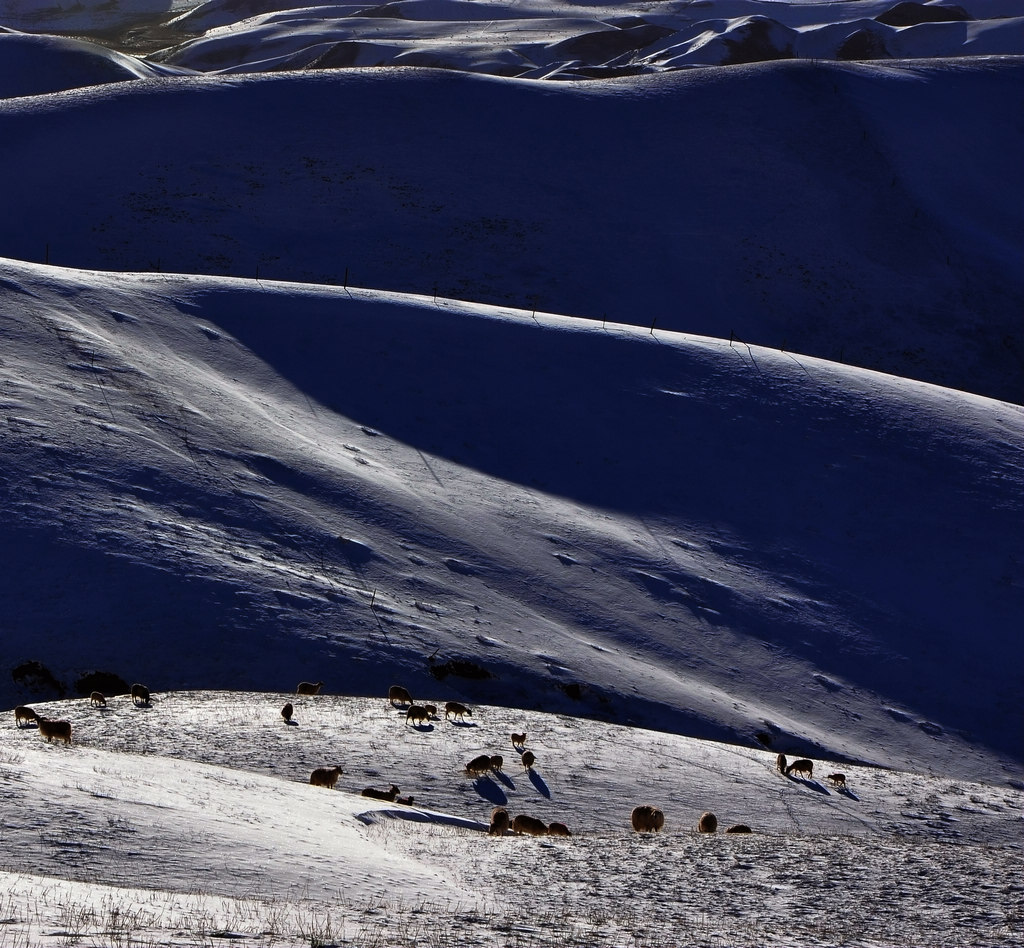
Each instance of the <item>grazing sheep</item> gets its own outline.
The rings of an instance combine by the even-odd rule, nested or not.
[[[106,701],[105,697],[101,692],[93,691],[90,697],[90,702],[93,707],[106,707]]]
[[[388,697],[389,703],[394,706],[398,704],[413,705],[413,700],[409,691],[405,688],[399,685],[392,685],[389,689]]]
[[[548,826],[541,820],[531,816],[522,814],[515,817],[512,823],[512,829],[514,833],[521,834],[526,834],[538,836],[543,836],[548,834]]]
[[[702,833],[713,833],[717,832],[718,822],[716,815],[710,812],[705,812],[700,816],[697,829]]]
[[[831,782],[834,787],[846,788],[846,779],[844,774],[840,773],[835,773],[827,775],[827,779]]]
[[[807,759],[797,759],[786,768],[786,774],[795,773],[804,773],[809,778],[813,776],[813,765],[811,761]]]
[[[631,815],[631,821],[633,829],[638,832],[658,832],[664,827],[664,814],[662,810],[651,805],[641,805],[634,808]]]
[[[31,708],[27,706],[17,706],[14,711],[16,722],[16,726],[20,728],[23,722],[31,722],[39,720],[39,715]]]
[[[403,805],[409,806],[413,805],[414,801],[414,797],[411,795],[403,797],[404,796],[398,796],[395,801],[397,803]]]
[[[70,744],[72,739],[72,728],[70,722],[61,720],[51,720],[40,716],[38,719],[39,732],[49,743],[56,739],[62,740],[66,744]]]
[[[511,734],[511,743],[514,748],[521,749],[525,744],[527,735],[525,732],[520,734],[514,733]]]
[[[436,719],[438,716],[438,710],[436,705],[428,704],[423,706],[424,708],[432,719]]]
[[[521,757],[521,762],[526,770],[531,770],[536,762],[536,758],[532,751],[525,751]]]
[[[787,766],[788,762],[786,756],[779,752],[776,763],[778,772],[784,774],[787,772]]]
[[[466,773],[472,776],[480,776],[489,773],[492,768],[492,758],[488,755],[484,754],[478,756],[465,765],[465,769]]]
[[[502,836],[509,829],[510,823],[510,817],[508,811],[503,807],[498,806],[493,809],[491,815],[491,819],[488,834],[494,836]]]
[[[445,704],[446,718],[453,717],[458,720],[464,720],[466,715],[472,715],[472,711],[466,706],[458,702],[450,701]]]
[[[285,704],[281,711],[281,715],[285,722],[289,722],[292,720],[293,710],[293,706],[290,702]]]
[[[731,834],[744,834],[753,832],[752,831],[749,825],[743,824],[736,824],[726,829],[724,833]]]
[[[324,682],[321,681],[314,683],[304,681],[299,683],[296,689],[296,695],[319,695]]]
[[[333,789],[343,771],[339,765],[332,768],[327,768],[323,767],[313,770],[310,777],[310,784],[314,786],[321,786]]]
[[[406,712],[406,721],[407,725],[411,721],[416,725],[429,723],[430,719],[430,715],[426,708],[415,705],[411,705]]]
[[[378,790],[372,787],[367,787],[361,791],[361,795],[365,797],[393,802],[399,797],[400,791],[398,787],[392,784],[388,791],[384,791]]]
[[[141,684],[137,683],[132,685],[130,692],[133,704],[136,706],[145,706],[150,704],[151,700],[151,695],[149,689]]]
[[[558,822],[553,822],[548,825],[548,835],[567,837],[571,836],[570,830],[564,823]]]
[[[503,757],[500,755],[490,755],[491,769],[494,771],[498,771],[502,770],[503,764]]]

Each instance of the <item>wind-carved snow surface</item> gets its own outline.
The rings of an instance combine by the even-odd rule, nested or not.
[[[558,715],[478,705],[462,723],[444,717],[445,689],[417,696],[442,708],[439,718],[417,728],[384,699],[215,692],[155,694],[150,706],[135,708],[125,694],[96,710],[85,699],[36,705],[38,711],[73,722],[72,745],[47,745],[33,726],[17,729],[10,717],[0,727],[0,766],[5,785],[4,935],[12,944],[43,944],[71,936],[85,942],[112,931],[135,943],[203,944],[227,935],[260,945],[339,944],[543,945],[792,944],[1012,945],[1024,902],[1019,872],[1024,795],[1020,789],[860,767],[844,767],[846,789],[832,786],[830,761],[816,761],[812,778],[787,777],[775,771],[775,754]],[[571,838],[489,837],[486,831],[494,805],[569,825]],[[629,813],[640,801],[662,807],[666,830],[655,838],[631,833]],[[707,809],[717,814],[721,829],[742,821],[752,835],[697,834],[697,818]],[[481,753],[503,755],[502,768],[478,779],[463,773],[464,763]],[[362,798],[362,788],[393,785],[414,798],[410,806]],[[308,785],[311,769],[338,763],[344,770],[335,791]],[[526,771],[508,736],[522,731],[537,763]],[[278,713],[287,700],[295,705],[290,725]]]

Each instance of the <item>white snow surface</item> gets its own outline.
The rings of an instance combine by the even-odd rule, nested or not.
[[[230,692],[167,692],[138,708],[123,694],[97,710],[84,699],[36,705],[38,711],[73,722],[73,744],[46,744],[32,725],[18,729],[9,717],[0,728],[0,774],[4,782],[3,944],[70,944],[119,937],[123,943],[191,945],[229,937],[247,944],[633,945],[846,944],[1012,945],[1024,905],[1020,869],[1024,794],[1020,789],[862,767],[845,767],[846,789],[832,786],[828,762],[817,762],[812,778],[781,775],[772,753],[558,715],[478,705],[462,723],[444,717],[418,727],[383,699]],[[570,826],[570,838],[486,835],[495,805]],[[640,802],[659,806],[667,816],[663,834],[643,837],[630,831],[630,811]],[[464,763],[481,753],[502,755],[502,768],[480,779],[464,775]],[[361,789],[393,784],[414,798],[409,806],[359,796]],[[344,771],[333,791],[307,784],[312,768],[338,764]],[[508,736],[523,731],[537,762],[528,772]],[[706,810],[717,813],[720,833],[698,834],[696,821]],[[723,833],[737,822],[751,826],[750,836]],[[279,713],[286,700],[296,706],[291,725]],[[414,696],[443,704],[446,691]]]

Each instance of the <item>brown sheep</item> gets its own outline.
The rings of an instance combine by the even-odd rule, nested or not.
[[[61,720],[51,720],[40,716],[38,719],[39,733],[50,743],[55,739],[61,740],[66,744],[70,744],[72,739],[72,727],[70,722]]]
[[[536,762],[536,758],[532,751],[525,751],[521,757],[521,763],[527,770],[531,770]]]
[[[503,757],[500,755],[490,755],[491,769],[494,771],[498,771],[502,770],[503,764]]]
[[[778,772],[784,774],[787,772],[787,759],[785,755],[780,752],[777,757],[776,764]]]
[[[511,734],[511,742],[513,747],[520,750],[525,744],[527,736],[525,732],[520,734],[514,733]]]
[[[132,685],[130,693],[134,706],[148,706],[151,701],[151,695],[149,689],[141,684],[137,683]]]
[[[512,829],[514,833],[541,836],[549,834],[547,825],[541,820],[531,816],[522,814],[515,817],[512,823]]]
[[[438,710],[436,705],[430,704],[422,706],[424,707],[431,719],[436,719],[438,715]]]
[[[332,768],[321,767],[312,771],[309,781],[311,785],[324,787],[332,789],[334,788],[340,776],[343,772],[341,766],[336,766]]]
[[[503,807],[498,806],[492,809],[490,825],[488,831],[489,835],[496,836],[503,836],[509,828],[510,824],[510,817],[508,811]]]
[[[93,707],[106,707],[106,701],[105,697],[101,692],[93,691],[90,697],[90,702]]]
[[[641,805],[634,808],[631,815],[631,821],[633,829],[638,832],[658,832],[664,827],[664,814],[662,810],[650,805]]]
[[[17,727],[22,727],[22,722],[38,722],[40,716],[33,709],[27,706],[17,706],[14,711]]]
[[[736,824],[726,829],[724,833],[731,834],[746,834],[752,832],[751,827],[745,824]]]
[[[464,720],[466,715],[472,715],[471,709],[461,703],[453,701],[448,701],[445,706],[445,718],[453,717],[458,720]]]
[[[844,773],[835,773],[827,775],[827,779],[831,782],[833,786],[838,788],[840,787],[844,789],[846,788],[846,779]]]
[[[571,833],[568,827],[564,823],[558,822],[553,822],[548,825],[548,834],[556,836],[569,837]]]
[[[413,700],[409,691],[405,688],[399,685],[392,685],[389,689],[388,697],[389,703],[394,706],[398,704],[413,705]]]
[[[807,759],[799,759],[788,765],[786,769],[786,774],[795,773],[805,773],[809,779],[813,776],[813,765],[811,761]]]
[[[705,812],[700,817],[698,823],[698,831],[702,833],[713,833],[717,832],[718,822],[716,815],[710,812]]]
[[[361,791],[361,796],[381,800],[392,802],[396,801],[400,793],[399,788],[392,784],[388,791],[384,791],[378,790],[372,787],[367,787]]]
[[[414,797],[411,795],[403,797],[404,796],[398,796],[395,801],[396,803],[407,806],[412,806],[414,802]]]
[[[289,702],[284,705],[281,711],[281,715],[285,722],[291,722],[293,714],[293,704]]]
[[[426,708],[415,705],[411,705],[406,712],[406,724],[412,721],[414,725],[419,725],[429,723],[430,719],[430,715]]]
[[[324,682],[320,681],[313,683],[304,681],[299,683],[296,689],[296,695],[319,695]]]
[[[471,776],[481,776],[490,772],[492,768],[492,758],[488,755],[484,754],[478,756],[466,764],[465,769],[466,773]]]

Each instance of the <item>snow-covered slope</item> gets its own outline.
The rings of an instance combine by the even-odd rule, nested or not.
[[[0,100],[0,136],[7,144],[0,167],[12,187],[0,223],[0,255],[110,271],[176,271],[354,285],[570,314],[744,341],[850,363],[1016,402],[1024,401],[1024,281],[1021,277],[1024,134],[1009,118],[1018,105],[1024,60],[1011,58],[974,64],[957,61],[905,67],[788,63],[684,72],[603,83],[532,83],[434,71],[356,70],[225,79],[178,77],[112,85],[62,96]]]
[[[776,351],[589,321],[353,290],[157,275],[107,275],[9,263],[4,267],[3,462],[3,666],[17,673],[2,686],[10,702],[55,685],[27,661],[40,661],[71,694],[96,670],[159,687],[279,689],[322,678],[334,693],[382,694],[398,670],[417,689],[446,676],[464,695],[510,705],[567,709],[700,735],[896,766],[998,778],[1019,770],[1021,677],[1021,517],[1024,433],[1017,406]]]
[[[284,946],[316,943],[508,945],[510,931],[526,945],[664,944],[686,932],[687,944],[820,944],[824,931],[837,943],[1012,944],[1024,892],[1012,869],[1020,863],[1024,792],[935,776],[845,767],[846,789],[831,785],[829,761],[817,761],[811,779],[775,773],[775,754],[547,714],[475,706],[463,725],[443,718],[416,728],[383,699],[297,698],[282,694],[182,693],[155,694],[151,707],[134,708],[127,695],[109,697],[107,708],[93,709],[86,699],[38,705],[38,710],[73,722],[73,745],[46,745],[32,726],[17,730],[11,716],[0,723],[0,775],[4,781],[4,853],[18,855],[16,872],[3,872],[5,936],[32,944],[55,930],[82,939],[111,935],[201,945],[221,936]],[[494,805],[569,825],[569,839],[493,838],[484,833]],[[667,816],[664,834],[644,838],[630,832],[629,813],[638,802],[658,805]],[[738,822],[751,826],[752,835],[697,835],[696,820],[707,809],[717,814],[721,830]],[[501,754],[503,769],[475,780],[460,771],[479,753]],[[360,797],[365,786],[383,789],[393,782],[414,799],[411,807]],[[344,769],[335,791],[308,786],[311,769],[338,763]],[[527,772],[508,740],[511,731],[524,731],[537,763]],[[417,697],[443,703],[449,692],[440,686]],[[296,705],[291,726],[278,711],[288,699]]]

